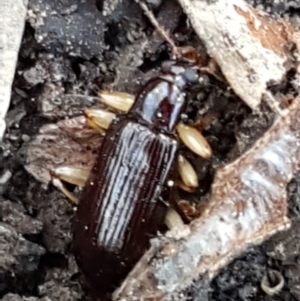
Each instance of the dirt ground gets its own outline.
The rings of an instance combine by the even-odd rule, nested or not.
[[[80,135],[80,128],[66,126],[63,120],[81,116],[83,108],[97,105],[97,91],[107,88],[135,93],[144,82],[158,73],[161,62],[168,58],[168,47],[155,31],[135,2],[126,0],[29,0],[28,18],[19,57],[10,109],[7,116],[8,129],[0,150],[0,296],[3,301],[89,300],[82,286],[82,276],[78,270],[72,251],[72,221],[74,209],[59,191],[49,183],[49,168],[65,164],[83,163],[90,164],[95,156],[94,151],[101,142],[101,138],[94,135]],[[234,301],[266,300],[300,300],[300,172],[288,187],[289,201],[289,215],[293,222],[292,229],[271,239],[260,246],[253,248],[222,271],[214,280],[207,292],[197,290],[197,283],[184,294],[184,299],[195,300]],[[208,193],[216,168],[237,157],[247,149],[272,123],[273,115],[266,106],[262,106],[260,112],[251,112],[224,84],[213,77],[203,74],[199,83],[188,90],[188,121],[201,121],[203,133],[213,149],[213,158],[206,161],[193,155],[182,145],[182,151],[195,167],[199,176],[200,186],[194,193],[179,192],[179,196],[195,204]],[[178,3],[172,0],[150,0],[160,23],[171,32],[178,45],[192,45],[205,54],[201,43],[190,27]],[[300,26],[300,1],[274,0],[264,1],[247,1],[274,16],[286,16],[296,27]],[[285,286],[276,296],[269,296],[260,288],[262,278],[270,270],[278,271],[284,276]],[[283,93],[292,88],[287,82],[275,89]]]

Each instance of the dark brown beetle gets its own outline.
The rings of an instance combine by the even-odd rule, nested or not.
[[[165,64],[161,75],[149,81],[141,90],[137,96],[135,103],[128,114],[119,115],[113,122],[108,130],[98,153],[98,157],[84,188],[83,194],[79,203],[74,226],[74,250],[78,264],[85,275],[93,291],[99,296],[103,296],[112,292],[144,253],[149,245],[149,239],[156,234],[159,228],[163,223],[167,208],[159,198],[177,152],[178,144],[174,131],[181,114],[186,107],[185,94],[183,90],[187,84],[197,81],[197,73],[198,59],[193,56],[188,59],[186,55],[179,60]]]

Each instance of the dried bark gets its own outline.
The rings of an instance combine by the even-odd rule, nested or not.
[[[289,52],[289,47],[293,31],[292,27],[287,23],[282,20],[276,21],[264,13],[257,10],[251,7],[242,0],[224,0],[210,1],[188,0],[179,0],[193,27],[198,36],[204,43],[210,56],[217,62],[230,85],[235,92],[247,105],[253,109],[259,106],[263,94],[267,92],[269,83],[276,84],[283,80],[291,62],[291,58]]]
[[[16,0],[14,1],[0,0],[0,66],[1,64],[0,73],[0,140],[2,140],[6,126],[4,119],[10,104],[12,82],[14,78],[18,55],[20,45],[23,34],[27,9],[28,0]]]

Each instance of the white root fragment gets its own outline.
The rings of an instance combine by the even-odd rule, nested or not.
[[[28,0],[16,0],[12,1],[4,0],[0,0],[0,72],[0,142],[2,139],[6,128],[5,121],[5,117],[10,104],[12,83],[14,78],[18,55],[21,42],[24,30]]]
[[[212,187],[210,196],[201,216],[190,223],[189,227],[182,227],[183,236],[178,240],[178,227],[175,235],[172,230],[166,233],[165,237],[152,240],[151,247],[127,277],[119,289],[114,293],[113,300],[146,300],[150,299],[171,300],[172,294],[185,288],[190,285],[194,279],[210,280],[225,266],[251,246],[259,244],[277,232],[287,230],[291,223],[287,216],[287,196],[286,187],[299,167],[300,155],[300,97],[297,97],[289,109],[284,111],[284,116],[278,116],[272,127],[254,144],[252,148],[236,160],[217,171]],[[172,255],[161,252],[166,245],[173,250]]]
[[[198,186],[198,177],[195,170],[191,164],[184,156],[180,155],[178,157],[178,170],[181,178],[184,184],[189,187],[193,188],[197,188]]]
[[[206,159],[210,158],[212,154],[212,151],[210,146],[206,140],[200,132],[194,128],[193,128],[182,123],[179,123],[176,128],[180,138],[187,147],[192,151],[198,155]]]
[[[284,285],[284,280],[283,276],[280,272],[275,270],[271,270],[270,272],[269,270],[269,277],[268,275],[264,275],[264,276],[261,283],[261,287],[264,292],[269,295],[272,296],[279,293],[282,289]],[[268,278],[271,278],[271,282],[274,282],[271,284]]]
[[[195,31],[204,43],[210,56],[217,62],[230,85],[235,92],[247,105],[253,109],[259,105],[269,83],[278,83],[283,79],[286,73],[287,69],[285,65],[289,59],[287,48],[289,37],[292,33],[291,27],[286,23],[273,20],[266,15],[256,10],[248,5],[242,0],[223,0],[209,1],[187,0],[178,0],[187,15]]]
[[[128,112],[129,110],[132,106],[134,102],[135,98],[133,95],[127,93],[116,91],[102,91],[98,93],[100,100],[100,101],[110,107],[123,112]]]

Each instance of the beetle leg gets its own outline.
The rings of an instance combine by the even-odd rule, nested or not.
[[[134,96],[123,92],[115,91],[105,91],[98,92],[100,102],[118,111],[126,112],[130,109],[134,102]],[[116,114],[102,109],[94,108],[87,108],[84,113],[86,117],[87,122],[89,126],[102,134],[104,134],[109,127],[114,118],[115,118]]]
[[[57,188],[67,197],[71,204],[75,206],[78,205],[78,198],[71,192],[67,189],[59,179],[55,178],[52,179],[52,184]]]
[[[196,188],[188,186],[180,179],[175,181],[175,185],[181,189],[187,192],[192,193],[194,192]]]
[[[136,98],[132,95],[124,92],[114,91],[103,90],[98,93],[99,99],[100,97],[100,102],[118,111],[127,112],[129,111],[133,104],[135,99]]]
[[[87,122],[89,126],[95,129],[102,134],[108,129],[111,123],[117,114],[100,109],[97,109],[89,108],[90,109],[86,109],[84,113],[86,117]]]
[[[199,131],[192,127],[184,124],[183,123],[179,123],[176,128],[177,132],[178,132],[179,136],[185,145],[192,151],[198,155],[206,159],[210,158],[212,154],[212,151],[210,146],[207,141]]]
[[[181,226],[184,224],[184,223],[181,217],[178,212],[174,209],[170,207],[167,212],[165,219],[165,224],[170,230],[176,227]]]
[[[177,159],[178,165],[178,170],[181,180],[177,181],[176,184],[178,186],[182,189],[189,192],[193,192],[198,186],[198,178],[197,174],[195,170],[191,164],[184,156],[180,155],[179,155]]]
[[[91,170],[91,167],[83,166],[79,167],[69,166],[63,166],[55,169],[56,170],[52,173],[54,177],[58,178],[61,180],[77,186],[83,187],[84,186],[87,179]]]
[[[91,168],[92,167],[77,167],[67,166],[57,167],[54,171],[51,172],[52,181],[53,185],[57,187],[71,202],[74,206],[78,204],[78,198],[71,192],[65,187],[62,181],[78,186],[83,187],[89,175]]]

